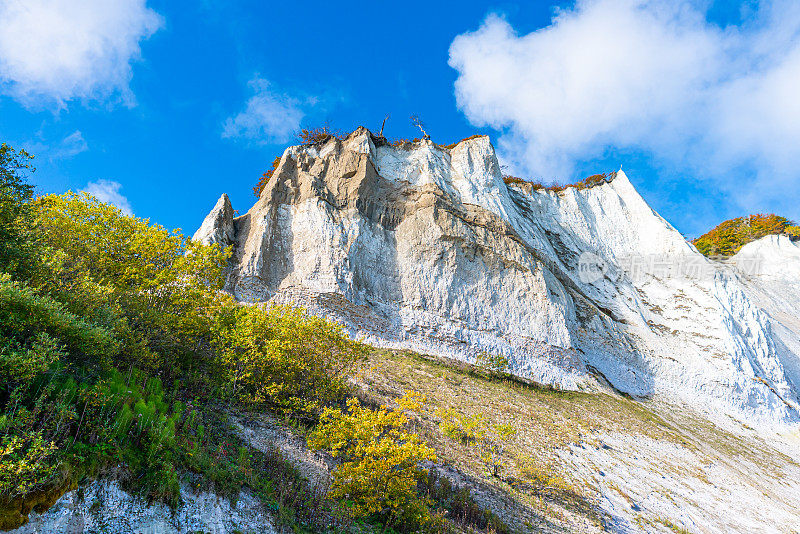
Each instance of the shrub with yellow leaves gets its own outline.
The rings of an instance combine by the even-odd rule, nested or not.
[[[291,416],[311,420],[325,407],[342,401],[349,391],[344,380],[367,356],[367,346],[349,338],[340,325],[308,314],[300,309],[283,306],[241,306],[231,302],[222,302],[214,312],[213,345],[228,376],[228,393],[245,404],[265,404]]]
[[[427,477],[427,470],[421,467],[423,462],[436,460],[435,451],[421,441],[418,435],[407,431],[408,417],[401,411],[391,411],[384,407],[374,410],[361,405],[359,400],[350,398],[347,403],[348,412],[337,409],[325,409],[319,425],[309,438],[310,448],[328,450],[335,457],[343,460],[335,472],[331,492],[332,497],[351,503],[350,512],[355,517],[380,516],[388,529],[391,524],[423,525],[430,521],[429,503],[417,491],[418,483]],[[397,403],[402,407],[412,409],[419,405],[420,397],[407,395]]]
[[[510,438],[516,435],[517,431],[515,426],[511,424],[494,424],[484,434],[484,438],[481,445],[481,459],[491,476],[498,477],[503,464],[502,459],[506,444]]]
[[[485,431],[483,427],[485,422],[483,414],[479,413],[472,416],[468,416],[459,412],[451,408],[437,410],[436,415],[440,420],[439,427],[442,433],[454,440],[458,441],[465,445],[475,444],[479,442],[483,439]]]

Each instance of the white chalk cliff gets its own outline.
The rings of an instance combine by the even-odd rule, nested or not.
[[[259,199],[246,214],[234,218],[229,199],[223,195],[194,238],[234,247],[226,286],[240,301],[290,302],[342,322],[353,335],[375,345],[405,348],[472,361],[482,351],[507,355],[515,374],[567,389],[592,389],[605,384],[639,397],[659,396],[727,414],[755,425],[792,425],[800,421],[800,321],[795,311],[800,302],[800,247],[783,237],[768,237],[744,247],[738,255],[724,263],[707,260],[645,202],[621,171],[593,187],[556,192],[532,189],[528,184],[505,185],[489,137],[471,138],[448,149],[426,140],[394,147],[362,128],[345,139],[288,148]]]

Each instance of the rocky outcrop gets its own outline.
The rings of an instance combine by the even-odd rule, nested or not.
[[[228,195],[223,193],[212,210],[206,217],[201,226],[193,236],[194,240],[203,242],[205,244],[218,244],[224,247],[233,244],[235,239],[234,224],[234,212]]]
[[[394,147],[362,128],[343,139],[288,148],[255,206],[233,221],[233,255],[226,288],[241,300],[292,303],[342,322],[352,334],[378,346],[402,347],[470,361],[483,351],[507,355],[513,373],[563,388],[593,389],[605,384],[640,397],[661,396],[747,419],[754,424],[792,424],[798,420],[797,391],[792,370],[800,345],[775,340],[772,311],[765,310],[751,298],[754,286],[736,263],[722,264],[706,259],[641,198],[622,171],[593,187],[556,192],[504,183],[489,137],[470,138],[448,149],[425,140]],[[219,238],[218,228],[229,227],[219,202],[195,237],[208,242],[230,243]],[[792,323],[786,339],[800,332]]]
[[[182,503],[175,511],[162,504],[152,504],[123,490],[115,480],[92,481],[88,486],[67,493],[53,506],[41,514],[32,513],[28,522],[22,527],[11,532],[15,534],[104,532],[120,533],[124,532],[174,534],[190,532],[212,532],[222,534],[232,534],[238,532],[254,532],[273,534],[278,532],[270,512],[258,498],[243,490],[235,501],[209,492],[195,492],[187,486],[182,487],[181,495]]]

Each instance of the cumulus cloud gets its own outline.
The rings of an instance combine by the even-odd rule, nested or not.
[[[79,2],[68,0],[3,0],[0,4],[0,91],[11,96],[27,106],[55,105],[62,109],[70,100],[107,101],[113,97],[129,105],[135,102],[129,86],[132,76],[132,63],[140,58],[140,42],[155,33],[163,24],[162,17],[146,6],[146,0],[83,0]]]
[[[501,130],[500,153],[516,170],[544,178],[572,179],[576,161],[601,157],[608,148],[645,150],[659,160],[709,178],[725,176],[734,169],[745,181],[729,189],[742,203],[768,197],[777,204],[787,200],[776,186],[800,186],[800,112],[800,3],[785,1],[764,1],[739,24],[723,28],[708,21],[705,9],[709,2],[657,0],[579,0],[572,9],[556,11],[550,25],[526,35],[519,35],[505,19],[490,15],[478,30],[458,36],[451,45],[449,63],[459,73],[455,86],[458,105],[472,123]],[[723,188],[732,185],[720,179]]]
[[[125,196],[120,193],[122,186],[119,182],[101,179],[94,182],[89,182],[84,189],[84,191],[94,196],[100,201],[111,204],[119,208],[124,213],[128,215],[133,215],[133,211],[129,201]]]
[[[312,98],[301,100],[282,93],[273,89],[268,81],[257,76],[248,84],[253,94],[247,101],[244,110],[224,122],[222,137],[227,138],[238,138],[245,139],[258,144],[281,143],[288,141],[294,133],[299,130],[300,124],[306,113],[304,108],[317,104],[316,99]]]

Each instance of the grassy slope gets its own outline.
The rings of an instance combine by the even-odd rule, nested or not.
[[[444,473],[459,471],[480,504],[498,514],[508,524],[519,532],[595,532],[623,520],[647,531],[668,532],[696,524],[725,525],[724,506],[738,506],[735,492],[718,490],[729,483],[742,486],[742,499],[767,498],[792,514],[784,477],[800,474],[796,461],[774,448],[745,427],[733,432],[717,427],[702,416],[650,401],[638,401],[615,395],[555,391],[496,376],[492,377],[469,365],[420,356],[408,351],[374,350],[367,367],[354,381],[364,401],[386,404],[409,390],[419,391],[427,397],[427,410],[418,420],[418,431],[437,451]],[[466,415],[482,414],[489,423],[513,423],[518,430],[504,452],[500,477],[489,477],[476,449],[453,440],[439,431],[437,410],[453,408]],[[620,520],[601,511],[600,500],[613,501],[626,508]],[[722,502],[721,518],[703,518],[704,509]],[[636,469],[643,469],[655,477],[645,489],[635,478],[642,475]],[[658,494],[655,505],[648,501]],[[662,448],[672,456],[661,456]]]

